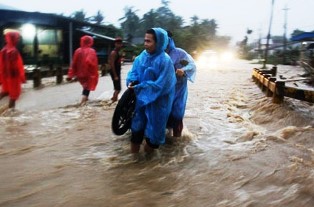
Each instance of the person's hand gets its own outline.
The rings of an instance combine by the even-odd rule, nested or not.
[[[140,81],[131,81],[128,86],[129,89],[134,89],[134,86],[140,83],[138,82]]]
[[[185,74],[183,69],[177,69],[176,71],[176,75],[178,75],[180,77],[184,76]]]
[[[115,75],[114,80],[119,80],[119,78],[120,77],[116,76]]]
[[[133,86],[131,82],[128,86],[129,89],[133,89],[134,88],[134,84]]]

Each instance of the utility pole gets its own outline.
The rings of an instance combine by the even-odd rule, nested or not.
[[[261,29],[258,30],[259,32],[258,47],[258,58],[259,60],[263,58],[262,43],[261,45],[262,41],[262,36]]]
[[[283,64],[286,64],[287,58],[286,54],[287,50],[287,39],[286,35],[287,31],[287,12],[289,9],[288,7],[287,9],[287,4],[283,10],[284,10],[284,28],[283,43]]]
[[[266,68],[266,64],[268,59],[268,53],[269,43],[271,31],[272,21],[273,16],[273,12],[274,0],[272,0],[271,12],[270,19],[269,28],[268,32],[266,45],[265,49],[264,58],[263,68]]]

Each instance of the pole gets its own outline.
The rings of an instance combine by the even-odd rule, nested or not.
[[[72,60],[73,46],[73,24],[71,21],[69,24],[69,64],[71,65]]]
[[[270,19],[269,27],[268,32],[266,45],[265,49],[264,58],[263,68],[266,68],[266,64],[268,59],[268,53],[269,43],[271,31],[272,22],[273,16],[273,12],[274,0],[272,0],[271,12]]]
[[[287,8],[287,4],[283,10],[284,10],[284,29],[283,42],[284,40],[283,45],[284,45],[283,52],[283,64],[286,64],[286,60],[287,56],[286,57],[287,47],[287,39],[286,35],[287,29],[287,12],[289,9]]]

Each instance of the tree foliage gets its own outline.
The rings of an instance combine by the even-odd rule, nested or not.
[[[122,24],[121,22],[121,27],[125,37],[126,37],[125,39],[130,42],[132,42],[133,38],[139,34],[139,32],[140,32],[138,27],[140,19],[136,14],[136,11],[133,10],[133,7],[125,7],[124,10],[125,16],[119,19],[121,21],[123,20]]]
[[[102,24],[105,18],[100,10],[98,10],[97,14],[94,16],[93,16],[90,18],[92,22],[95,22],[95,24],[100,25]]]
[[[199,19],[197,15],[192,16],[190,25],[186,24],[181,16],[178,16],[173,13],[169,6],[171,4],[170,0],[161,0],[161,6],[158,8],[149,10],[140,18],[137,14],[138,11],[132,7],[124,7],[124,16],[119,19],[121,28],[110,28],[105,34],[109,36],[116,36],[119,32],[124,39],[128,41],[139,45],[139,46],[143,45],[143,38],[147,29],[155,27],[161,27],[172,32],[177,46],[185,49],[190,53],[207,49],[217,49],[221,47],[227,47],[230,41],[230,37],[224,36],[217,36],[218,25],[215,19]],[[71,17],[83,21],[95,22],[97,24],[103,24],[104,16],[99,10],[96,15],[91,18],[86,18],[86,13],[82,10],[73,13]],[[114,27],[112,24],[108,26]],[[139,42],[134,40],[139,39]]]
[[[191,25],[184,25],[184,21],[183,18],[174,14],[169,7],[170,1],[168,0],[161,0],[161,7],[155,9],[151,9],[140,18],[136,14],[137,11],[132,8],[125,9],[125,15],[121,19],[121,28],[123,32],[127,37],[128,40],[132,40],[134,37],[138,37],[143,38],[144,35],[147,29],[155,27],[161,27],[172,32],[177,46],[183,48],[189,52],[200,51],[200,50],[209,49],[213,46],[217,47],[219,45],[214,43],[215,42],[224,43],[223,46],[227,46],[230,40],[231,39],[226,37],[222,38],[218,38],[216,34],[217,33],[218,25],[214,19],[210,20],[206,19],[201,20],[196,16],[191,17]],[[221,41],[222,39],[226,42]]]
[[[70,15],[71,18],[81,21],[85,21],[87,20],[86,18],[86,14],[83,9],[79,11],[77,11],[75,12]]]

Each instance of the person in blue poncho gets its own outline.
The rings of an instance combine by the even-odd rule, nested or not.
[[[132,119],[131,129],[132,133],[131,142],[131,153],[138,153],[142,142],[145,136],[144,151],[148,153],[152,152],[165,142],[166,125],[171,109],[174,98],[176,80],[174,66],[169,56],[165,52],[168,42],[167,32],[161,28],[153,28],[146,31],[144,42],[145,50],[141,52],[141,54],[135,58],[132,68],[127,74],[126,83],[128,87],[133,89],[136,95],[136,100],[135,113]],[[134,85],[135,81],[139,84]]]
[[[173,129],[173,137],[181,137],[183,128],[183,117],[184,117],[188,93],[187,80],[194,82],[196,73],[196,65],[192,57],[186,51],[181,48],[176,47],[170,31],[167,31],[169,39],[169,43],[166,51],[172,59],[175,69],[176,76],[177,80],[175,88],[176,88],[175,97],[170,115],[167,124],[167,128]]]

